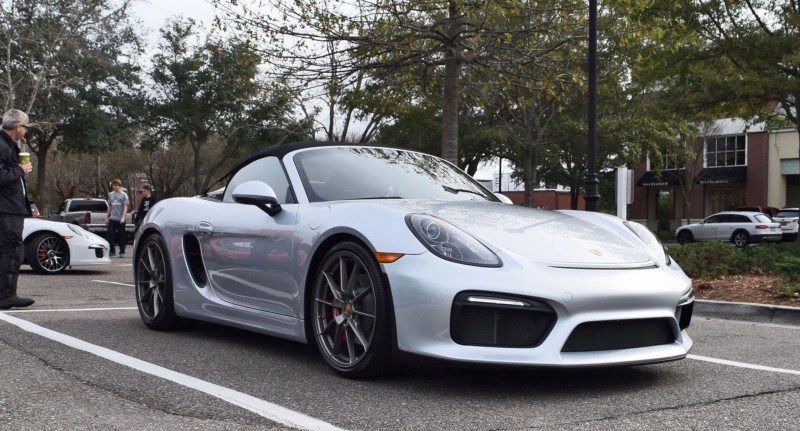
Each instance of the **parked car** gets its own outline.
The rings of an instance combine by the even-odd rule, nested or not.
[[[777,242],[781,240],[782,236],[779,224],[772,221],[768,215],[762,213],[746,211],[731,212],[718,213],[710,216],[700,222],[679,227],[675,233],[678,242],[683,245],[689,242],[715,240],[729,241],[738,247],[743,247],[751,243],[764,242]]]
[[[100,235],[106,235],[108,229],[106,221],[107,217],[108,204],[106,200],[93,198],[76,198],[63,201],[58,210],[50,215],[49,220],[54,221],[59,221],[78,225],[91,232]],[[126,231],[129,235],[134,233],[135,227],[133,216],[133,211],[128,211],[126,215]]]
[[[779,223],[782,233],[784,241],[796,241],[798,238],[798,228],[800,217],[800,208],[783,208],[776,213],[772,218],[773,221]]]
[[[164,199],[144,218],[135,243],[133,265],[136,302],[143,322],[153,330],[166,330],[193,319],[219,323],[315,345],[332,371],[349,378],[374,377],[390,369],[394,359],[400,354],[479,364],[573,367],[643,364],[685,358],[693,343],[686,330],[690,323],[694,298],[690,280],[670,257],[655,235],[642,225],[598,212],[541,210],[506,204],[455,165],[433,156],[401,149],[312,142],[268,147],[242,160],[229,172],[222,195]]]
[[[24,257],[23,263],[31,266],[34,271],[43,274],[55,274],[63,272],[67,267],[106,264],[111,262],[108,254],[109,244],[105,239],[84,229],[77,225],[34,218],[25,218],[23,231]]]
[[[734,208],[734,211],[754,212],[758,212],[766,214],[771,217],[772,217],[780,210],[776,207],[762,206],[744,206],[740,207]]]

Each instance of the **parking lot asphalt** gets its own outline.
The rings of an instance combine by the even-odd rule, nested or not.
[[[719,319],[747,321],[763,323],[769,323],[800,326],[800,307],[795,307],[771,305],[707,300],[695,300],[694,315],[697,317],[703,317]]]

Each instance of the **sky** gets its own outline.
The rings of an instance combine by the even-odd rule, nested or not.
[[[165,24],[170,19],[180,16],[187,18],[192,18],[206,26],[210,26],[215,15],[215,9],[207,0],[134,0],[132,15],[141,21],[144,26],[143,33],[148,36],[149,43],[152,47],[157,43],[159,36],[159,31]]]

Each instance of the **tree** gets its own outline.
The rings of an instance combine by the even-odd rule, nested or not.
[[[441,109],[441,156],[458,164],[459,114],[459,100],[465,77],[472,68],[503,65],[507,62],[533,64],[541,53],[535,51],[521,52],[514,46],[505,42],[513,35],[550,31],[550,24],[535,17],[569,9],[572,5],[548,5],[540,7],[537,3],[524,0],[512,0],[504,2],[476,2],[464,0],[377,1],[373,0],[337,1],[307,1],[285,2],[277,0],[260,3],[280,13],[264,13],[259,9],[251,9],[234,0],[212,0],[216,5],[252,37],[263,35],[266,42],[263,48],[277,67],[283,67],[295,79],[310,82],[329,76],[338,89],[361,78],[359,71],[380,72],[383,82],[390,82],[395,86],[404,86],[413,83],[431,83],[442,92],[437,104]]]
[[[57,144],[80,146],[75,142],[63,139],[69,127],[81,129],[87,138],[80,143],[92,143],[95,150],[99,145],[114,146],[118,140],[101,140],[92,128],[96,125],[102,125],[100,135],[108,134],[112,128],[121,127],[115,103],[126,93],[136,86],[136,66],[129,61],[140,51],[139,40],[129,22],[129,0],[21,0],[0,2],[0,45],[2,43],[0,88],[4,109],[16,108],[27,112],[34,124],[27,137],[27,144],[37,160],[36,196],[38,205],[44,208],[48,152]]]
[[[258,80],[259,55],[245,42],[217,39],[209,35],[196,46],[191,43],[198,35],[195,23],[190,20],[173,22],[162,31],[163,40],[158,53],[154,56],[151,76],[155,84],[155,99],[152,107],[156,117],[154,123],[160,126],[173,145],[188,144],[192,150],[194,193],[201,193],[207,188],[223,166],[253,147],[279,143],[288,137],[308,136],[303,123],[289,120],[291,113],[290,96],[278,90],[272,90]],[[211,142],[222,148],[217,157],[210,159],[204,154]],[[268,130],[273,131],[272,136],[264,132]],[[204,165],[204,159],[211,162]]]

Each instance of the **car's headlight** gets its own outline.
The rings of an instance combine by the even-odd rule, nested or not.
[[[76,234],[84,238],[88,239],[92,239],[88,232],[79,226],[77,225],[71,224],[67,224],[70,229]]]
[[[672,261],[666,249],[656,235],[643,225],[639,223],[630,221],[625,221],[624,224],[630,230],[657,256],[663,256],[664,262],[667,266],[671,265]]]
[[[459,263],[478,266],[495,267],[501,267],[502,263],[498,256],[477,240],[457,227],[443,220],[427,214],[408,214],[406,218],[406,222],[413,233],[431,252],[444,259]]]

